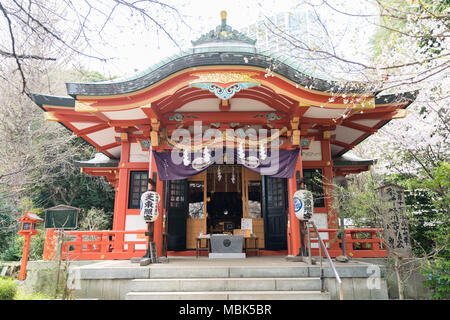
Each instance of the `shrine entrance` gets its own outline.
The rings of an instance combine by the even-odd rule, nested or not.
[[[168,251],[182,251],[196,248],[196,240],[200,235],[215,234],[243,235],[247,237],[256,237],[257,248],[269,250],[287,250],[287,194],[286,179],[263,176],[240,165],[213,165],[203,172],[184,180],[177,180],[169,181],[167,191],[168,200],[167,215]]]
[[[214,165],[207,169],[207,210],[208,214],[207,221],[207,230],[209,234],[228,234],[232,235],[235,229],[241,229],[241,220],[243,216],[242,176],[242,167],[238,165]]]

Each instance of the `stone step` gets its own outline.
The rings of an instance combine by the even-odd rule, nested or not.
[[[330,300],[330,296],[328,292],[312,291],[214,291],[210,292],[130,292],[125,295],[125,300]]]
[[[186,278],[184,279],[136,279],[128,282],[124,292],[191,292],[214,291],[320,291],[321,287],[320,278],[212,278],[194,279]]]
[[[151,268],[149,274],[149,278],[155,279],[160,278],[237,278],[278,278],[282,277],[287,278],[307,277],[311,276],[308,268],[300,268],[295,266],[289,267],[253,267],[196,267],[174,268],[167,267],[163,268]],[[318,272],[315,276],[319,276]]]
[[[181,267],[177,266],[153,265],[149,267],[136,267],[132,268],[118,267],[89,266],[76,268],[78,277],[83,280],[100,279],[181,279],[191,278],[193,279],[202,278],[295,278],[320,277],[320,268],[317,266],[302,266],[293,264],[292,266],[210,266],[185,266]],[[341,278],[350,277],[355,277],[366,278],[371,274],[367,272],[367,265],[343,267],[336,267]],[[334,277],[333,271],[329,268],[324,268],[323,273],[324,277]]]

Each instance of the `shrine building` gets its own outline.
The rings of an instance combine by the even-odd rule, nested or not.
[[[158,255],[195,255],[197,237],[208,234],[239,234],[250,225],[251,231],[245,235],[254,237],[261,255],[298,255],[300,247],[299,221],[294,214],[293,194],[303,186],[314,194],[314,213],[312,218],[328,246],[330,255],[335,257],[341,254],[340,240],[336,239],[338,220],[333,208],[332,190],[334,178],[368,170],[374,161],[356,157],[349,151],[391,120],[406,117],[406,107],[416,98],[412,93],[379,96],[370,86],[360,82],[337,82],[320,79],[304,73],[296,62],[257,49],[255,41],[228,26],[223,11],[221,24],[192,43],[191,49],[169,58],[132,77],[92,83],[66,83],[68,97],[33,94],[34,102],[43,109],[47,120],[58,122],[95,147],[99,151],[94,159],[75,162],[84,174],[105,177],[115,190],[113,230],[83,231],[68,231],[74,240],[70,244],[70,257],[74,260],[128,259],[142,256],[146,249],[145,222],[140,213],[140,197],[147,189],[148,177],[156,181],[156,190],[160,195],[159,216],[154,225],[154,234]],[[375,229],[347,229],[346,233],[347,249],[352,257],[384,257],[386,251]],[[48,229],[44,259],[50,259],[53,253],[53,230]],[[86,240],[86,236],[97,236],[96,240]]]

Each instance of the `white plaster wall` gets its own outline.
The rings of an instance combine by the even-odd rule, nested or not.
[[[144,219],[141,215],[127,215],[126,217],[125,226],[125,230],[144,230],[148,227],[147,226]],[[124,241],[141,241],[144,239],[138,239],[136,234],[126,234],[124,239],[126,240]],[[136,244],[135,249],[141,250],[139,249],[146,249],[145,243],[141,245],[137,245]],[[125,249],[127,249],[127,245],[125,245]]]
[[[101,130],[87,135],[88,138],[93,140],[96,143],[101,146],[103,146],[111,144],[115,142],[115,133],[114,128],[106,128],[108,129]]]
[[[314,213],[312,216],[311,221],[313,221],[318,229],[324,229],[328,228],[328,215],[325,213]],[[330,235],[326,232],[319,232],[320,237],[324,240],[328,240]],[[318,243],[312,243],[310,248],[318,248]]]
[[[112,120],[132,120],[143,119],[147,119],[147,117],[145,113],[139,108],[136,108],[132,109],[119,111],[103,112],[103,114],[107,117]]]
[[[321,141],[312,141],[309,149],[303,149],[302,152],[302,160],[305,161],[321,161],[322,159]]]
[[[142,151],[141,147],[139,143],[131,143],[130,150],[130,162],[149,162],[149,151]]]

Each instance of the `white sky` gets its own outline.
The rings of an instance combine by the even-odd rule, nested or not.
[[[106,62],[99,62],[95,60],[83,60],[82,64],[85,69],[99,71],[107,76],[128,76],[144,70],[153,64],[180,51],[167,37],[161,30],[158,35],[148,27],[142,25],[138,19],[134,20],[127,17],[121,21],[115,16],[117,23],[121,25],[116,28],[111,27],[105,31],[103,39],[98,41],[98,45],[94,45],[97,51],[91,53],[97,55],[101,53],[108,57],[115,58]],[[227,10],[227,24],[238,30],[259,20],[262,14],[271,15],[285,11],[291,11],[293,7],[301,1],[287,0],[260,0],[256,1],[240,0],[193,0],[189,1],[183,0],[165,0],[164,2],[176,7],[183,16],[187,25],[180,24],[172,17],[167,17],[164,25],[170,33],[183,47],[190,46],[190,41],[196,39],[202,34],[208,32],[220,24],[220,11]],[[366,0],[350,0],[346,2],[342,0],[336,0],[342,4],[351,6],[357,3],[361,5],[365,4]],[[334,14],[330,15],[330,19],[337,19],[334,23],[343,24],[338,21],[347,18]],[[165,14],[157,11],[154,13],[164,19]]]

